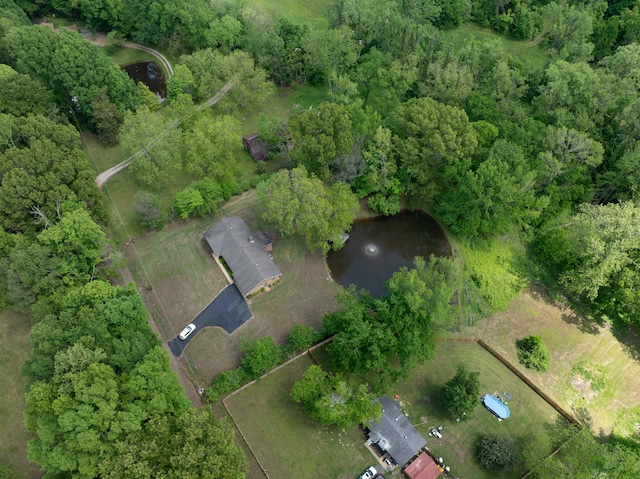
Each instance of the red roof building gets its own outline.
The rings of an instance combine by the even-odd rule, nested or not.
[[[410,465],[405,468],[404,473],[411,479],[435,479],[441,475],[442,470],[434,460],[426,452],[422,452]]]

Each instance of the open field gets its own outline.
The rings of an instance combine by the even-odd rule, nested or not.
[[[294,382],[302,377],[304,372],[313,362],[308,356],[304,356],[227,399],[226,403],[230,411],[261,462],[273,479],[292,479],[322,477],[341,479],[354,479],[368,466],[374,464],[375,460],[364,446],[365,437],[359,428],[344,430],[323,427],[305,415],[300,406],[289,399],[289,391]]]
[[[574,416],[590,425],[594,433],[610,434],[618,417],[624,425],[624,417],[634,413],[630,409],[640,407],[640,365],[638,353],[640,341],[634,333],[620,341],[606,328],[577,316],[570,310],[554,303],[543,293],[533,290],[521,294],[502,312],[484,320],[478,325],[465,331],[464,336],[482,338],[515,365],[519,365],[516,354],[515,341],[531,334],[541,335],[550,352],[551,362],[548,372],[540,373],[521,367],[521,371],[538,386],[568,411],[573,411]]]
[[[0,390],[0,465],[9,466],[17,479],[33,479],[43,477],[37,466],[27,461],[27,441],[33,436],[26,431],[24,424],[25,394],[26,379],[20,373],[20,368],[30,353],[30,345],[28,339],[31,324],[28,317],[12,311],[5,310],[0,313],[0,367],[4,373],[3,386]]]
[[[165,340],[171,339],[227,285],[224,277],[202,242],[202,234],[222,217],[241,215],[252,229],[264,229],[268,226],[260,219],[261,211],[253,189],[224,204],[215,216],[184,221],[179,220],[159,232],[147,232],[125,246],[131,270],[138,284],[149,309],[154,316]],[[283,273],[282,282],[273,289],[250,300],[250,306],[255,316],[231,336],[221,330],[211,328],[201,331],[190,343],[184,354],[187,358],[191,373],[199,385],[208,385],[215,375],[225,370],[236,368],[241,358],[239,344],[241,336],[252,339],[268,335],[283,343],[292,324],[305,324],[320,328],[323,314],[337,306],[333,298],[337,291],[335,284],[328,280],[322,256],[319,252],[311,253],[307,250],[302,239],[297,237],[275,239],[273,253],[276,263]]]
[[[511,39],[492,30],[483,28],[473,24],[464,24],[454,29],[443,31],[443,40],[451,42],[456,51],[461,49],[468,38],[472,36],[479,40],[499,40],[506,52],[511,54],[522,62],[527,69],[534,70],[541,70],[544,66],[546,62],[546,54],[542,46],[538,45],[532,45],[527,41]]]
[[[324,15],[328,0],[309,0],[305,1],[293,0],[249,0],[246,6],[250,16],[259,17],[269,17],[275,21],[281,18],[285,18],[294,23],[301,24],[308,24],[319,27],[327,27],[328,23]]]

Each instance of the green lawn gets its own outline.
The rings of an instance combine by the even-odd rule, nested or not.
[[[505,311],[484,320],[474,327],[464,332],[464,336],[481,338],[514,364],[518,365],[515,341],[531,334],[540,335],[550,351],[551,359],[549,370],[543,374],[521,367],[523,373],[562,406],[589,425],[594,433],[610,434],[617,423],[621,434],[629,434],[628,422],[630,417],[636,416],[640,402],[640,363],[637,351],[640,345],[640,338],[634,334],[619,340],[606,328],[579,317],[571,310],[555,303],[540,291],[532,290],[520,294]]]
[[[301,378],[304,372],[314,362],[306,355],[226,400],[227,405],[243,433],[270,476],[275,479],[294,479],[318,477],[326,477],[334,479],[354,479],[367,467],[374,464],[375,460],[364,445],[365,437],[359,428],[341,430],[334,427],[326,428],[308,418],[302,411],[300,406],[289,399],[289,391],[295,381]]]
[[[532,45],[527,41],[516,40],[502,35],[492,30],[483,28],[473,24],[464,24],[454,29],[443,31],[443,39],[446,41],[451,41],[455,50],[460,50],[469,37],[473,37],[479,40],[499,40],[506,52],[511,54],[522,62],[526,68],[533,70],[542,70],[546,62],[546,54],[543,48],[539,45]]]
[[[270,17],[275,20],[282,18],[286,18],[294,23],[301,24],[308,24],[319,27],[327,27],[328,23],[324,15],[328,0],[307,0],[303,1],[297,0],[249,0],[246,7],[250,15],[257,16],[265,16]]]
[[[5,310],[0,313],[0,367],[4,374],[3,386],[0,390],[0,465],[5,465],[10,467],[16,479],[37,478],[43,477],[38,467],[27,461],[27,441],[33,436],[25,430],[24,422],[25,396],[26,379],[20,373],[20,369],[30,352],[28,337],[31,325],[29,318],[15,312]]]

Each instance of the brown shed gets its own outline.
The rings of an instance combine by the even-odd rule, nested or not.
[[[267,159],[267,148],[265,144],[261,141],[258,133],[257,133],[242,138],[244,147],[248,150],[253,158],[256,162],[263,161]]]

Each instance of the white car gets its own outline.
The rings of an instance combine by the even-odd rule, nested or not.
[[[191,335],[194,330],[197,329],[195,325],[191,323],[184,328],[178,336],[180,340],[186,340],[187,337]]]
[[[361,479],[370,479],[374,477],[377,473],[377,470],[373,467],[369,467],[369,468],[365,470],[365,472],[358,478]]]

